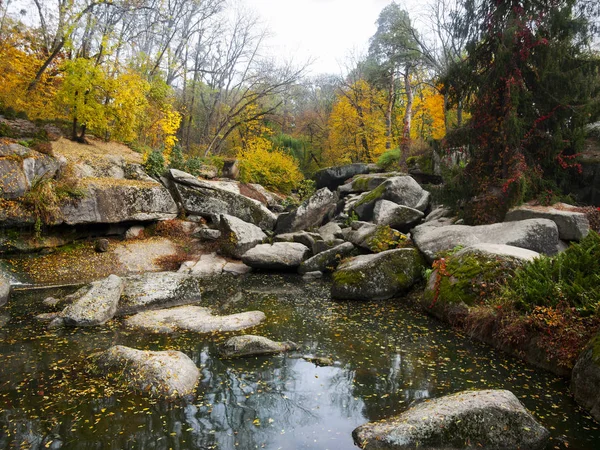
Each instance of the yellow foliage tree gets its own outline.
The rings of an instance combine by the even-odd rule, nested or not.
[[[427,84],[421,88],[415,97],[413,109],[413,123],[411,131],[411,138],[424,140],[429,139],[440,139],[444,137],[446,133],[444,110],[444,97],[437,90]]]
[[[358,80],[339,94],[329,119],[330,134],[329,139],[329,147],[324,153],[324,158],[327,163],[333,165],[354,162],[375,162],[380,155],[385,151],[385,119],[384,110],[386,102],[384,94],[370,85],[364,80]]]
[[[111,94],[112,99],[108,105],[108,114],[110,118],[108,131],[110,134],[111,138],[125,142],[130,142],[136,139],[139,128],[147,111],[149,104],[146,96],[150,88],[149,83],[145,80],[136,72],[129,70],[111,81]]]

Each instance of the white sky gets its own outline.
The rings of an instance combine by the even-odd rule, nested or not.
[[[344,63],[351,54],[367,50],[369,38],[377,31],[375,23],[381,11],[392,0],[243,0],[246,5],[260,16],[264,24],[272,33],[267,45],[272,54],[282,59],[292,59],[298,65],[311,58],[315,61],[310,67],[310,72],[314,75],[322,73],[338,74],[344,71]],[[410,16],[418,3],[424,4],[427,0],[396,1],[409,10]]]

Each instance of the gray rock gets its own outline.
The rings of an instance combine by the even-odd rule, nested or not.
[[[329,222],[318,229],[317,231],[324,241],[332,241],[339,238],[343,238],[341,227],[337,223],[333,222]]]
[[[0,157],[15,156],[23,157],[27,155],[30,151],[30,149],[26,147],[16,143],[9,143],[5,144],[0,144]]]
[[[243,275],[249,273],[252,269],[248,266],[242,263],[238,263],[228,262],[223,268],[223,272],[235,275]]]
[[[380,200],[375,204],[373,216],[373,223],[380,225],[387,225],[395,229],[403,231],[407,231],[419,222],[424,216],[423,212],[422,212],[417,209],[402,205],[386,200]]]
[[[338,199],[336,194],[332,193],[329,189],[325,188],[319,190],[292,212],[279,216],[276,227],[276,233],[281,234],[310,229],[321,225],[327,216],[335,211]]]
[[[505,222],[510,222],[531,219],[543,218],[551,220],[557,224],[560,239],[568,241],[578,241],[584,238],[589,233],[589,221],[583,213],[566,210],[561,210],[550,207],[534,206],[523,205],[513,209],[508,212],[505,218]],[[571,205],[565,205],[567,208]]]
[[[369,223],[357,222],[352,223],[353,229],[344,233],[345,239],[357,246],[369,251],[376,252],[380,250],[380,245],[386,245],[389,247],[390,242],[401,242],[407,240],[407,236],[384,225],[377,225]]]
[[[570,388],[577,402],[588,411],[598,421],[600,421],[600,334],[597,334],[589,343],[579,356],[572,372]]]
[[[304,231],[299,231],[292,233],[287,233],[276,235],[273,240],[275,242],[296,242],[302,244],[306,246],[310,249],[316,242],[322,240],[321,234]]]
[[[22,162],[17,160],[9,159],[0,159],[0,194],[2,198],[9,199],[14,199],[22,197],[26,193],[30,186],[24,173],[22,167]]]
[[[120,316],[127,315],[150,309],[161,308],[188,304],[200,301],[203,284],[201,278],[182,273],[166,272],[158,272],[129,276],[124,279],[124,287],[118,307],[116,315]]]
[[[264,230],[273,230],[277,217],[260,202],[240,194],[238,185],[230,182],[231,186],[227,186],[222,183],[199,180],[195,177],[187,173],[171,169],[170,174],[178,197],[187,213],[207,217],[225,215],[234,216],[246,222],[254,224]]]
[[[313,244],[312,249],[312,255],[316,255],[332,248],[341,245],[346,241],[343,239],[335,239],[330,241],[317,241]]]
[[[95,180],[86,182],[84,188],[86,193],[83,198],[69,202],[61,207],[62,222],[69,225],[74,225],[96,223],[117,223],[131,221],[145,221],[173,219],[177,217],[178,209],[168,190],[158,183],[127,180]]]
[[[55,176],[59,169],[59,162],[54,158],[36,151],[30,150],[27,157],[23,159],[22,166],[29,187],[33,186],[36,181],[44,179],[50,179]]]
[[[125,235],[125,239],[132,240],[130,239],[135,239],[141,237],[143,233],[145,228],[144,226],[137,225],[131,227],[126,231]]]
[[[559,243],[557,225],[548,219],[530,219],[516,222],[509,222],[476,226],[457,225],[441,226],[432,226],[427,223],[416,227],[412,232],[412,239],[421,252],[425,255],[429,262],[434,261],[438,253],[450,250],[458,246],[469,246],[482,243],[510,245],[549,255],[557,254]]]
[[[310,255],[310,250],[304,244],[284,242],[280,242],[272,244],[262,244],[255,247],[244,254],[242,258],[243,263],[253,268],[272,270],[284,270],[295,269]]]
[[[219,350],[220,356],[227,358],[233,358],[255,356],[282,353],[293,350],[297,350],[299,348],[297,344],[288,341],[284,342],[277,342],[261,336],[251,335],[243,335],[229,338],[224,343]]]
[[[170,350],[166,351],[144,351],[118,345],[110,348],[106,351],[90,355],[89,359],[91,372],[101,376],[110,376],[114,380],[123,384],[127,387],[142,394],[160,398],[185,396],[193,393],[200,377],[200,372],[193,361],[182,352]]]
[[[219,226],[221,234],[219,253],[234,258],[240,259],[247,251],[264,241],[268,236],[257,226],[230,215],[221,215]]]
[[[220,230],[207,228],[200,228],[196,233],[196,235],[200,240],[205,241],[215,241],[220,239],[222,235],[222,233]]]
[[[352,181],[344,185],[339,187],[340,194],[361,193],[371,191],[390,178],[400,176],[406,176],[406,173],[396,172],[389,172],[387,173],[379,173],[360,175],[353,177]]]
[[[423,212],[427,209],[430,199],[430,193],[422,189],[420,185],[410,176],[391,177],[372,191],[362,195],[352,208],[361,220],[371,220],[373,215],[374,206],[378,201],[383,200],[391,201],[399,205],[407,206]]]
[[[256,326],[265,320],[265,313],[258,311],[253,311],[223,316],[214,316],[208,308],[193,306],[183,306],[175,308],[149,311],[139,313],[126,319],[125,323],[130,327],[156,333],[173,333],[179,331],[188,331],[201,333],[224,332],[235,331]]]
[[[337,270],[333,275],[333,282],[331,290],[332,297],[338,299],[361,300],[378,300],[390,298],[399,293],[408,289],[421,278],[424,265],[422,258],[416,249],[407,248],[384,251],[380,253],[355,257],[339,266]]]
[[[551,434],[533,417],[510,391],[500,390],[482,390],[461,392],[421,403],[396,416],[376,422],[365,424],[355,429],[352,434],[356,445],[363,449],[462,449],[474,448],[490,450],[504,449],[539,450],[544,449]]]
[[[1,306],[5,305],[8,301],[11,289],[9,280],[0,272],[0,306]]]
[[[194,265],[190,267],[189,272],[192,275],[196,277],[212,277],[220,275],[223,273],[223,269],[227,261],[223,258],[216,255],[216,252],[211,254],[207,254],[201,255],[198,261]]]
[[[360,174],[365,174],[371,171],[369,165],[360,163],[326,168],[315,173],[314,177],[317,189],[326,188],[334,190],[348,179]]]
[[[94,248],[96,252],[100,253],[104,253],[108,251],[110,246],[110,243],[108,239],[107,239],[101,238],[103,239],[98,239],[95,241]]]
[[[476,244],[465,248],[453,254],[454,257],[460,257],[465,255],[474,254],[483,255],[491,257],[508,258],[524,261],[530,261],[540,256],[541,255],[537,252],[514,246],[499,244],[490,244],[485,243],[481,244]]]
[[[439,206],[431,211],[425,218],[425,222],[435,221],[441,219],[446,218],[450,218],[452,213],[451,209],[443,206]]]
[[[340,264],[341,260],[350,255],[355,248],[353,244],[349,242],[342,243],[343,244],[322,252],[308,259],[300,264],[298,271],[301,275],[310,272],[318,271],[323,272],[332,272]]]
[[[115,275],[110,275],[108,278],[92,283],[90,289],[80,298],[76,300],[62,311],[61,315],[64,325],[69,326],[95,326],[102,325],[114,317],[121,294],[124,288],[124,283],[122,279]]]
[[[303,280],[310,281],[322,278],[324,274],[322,273],[324,272],[316,271],[311,271],[313,272],[308,272],[303,275]]]

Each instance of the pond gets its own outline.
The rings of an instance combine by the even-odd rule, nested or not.
[[[403,305],[402,299],[379,302],[335,302],[329,299],[329,281],[306,282],[296,275],[253,274],[242,279],[223,278],[217,283],[208,283],[201,304],[224,314],[259,309],[267,314],[267,322],[246,332],[280,340],[290,340],[302,345],[302,351],[294,354],[223,361],[217,355],[217,345],[233,334],[221,335],[180,334],[171,336],[144,334],[126,329],[118,318],[101,328],[49,330],[32,317],[48,310],[40,303],[50,292],[15,292],[8,307],[0,308],[0,397],[0,448],[129,449],[354,449],[351,433],[356,426],[404,411],[412,402],[469,389],[502,388],[511,390],[553,435],[548,448],[598,449],[600,441],[600,427],[570,398],[567,382],[452,331],[448,327]],[[118,343],[140,349],[176,349],[187,353],[201,369],[202,377],[194,397],[168,402],[147,399],[120,391],[85,374],[85,356]],[[329,357],[334,365],[321,365],[311,357]]]

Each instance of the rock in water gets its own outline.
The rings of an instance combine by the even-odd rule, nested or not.
[[[332,297],[338,299],[365,300],[381,300],[389,298],[409,288],[420,279],[424,265],[422,257],[415,248],[402,248],[369,255],[360,256],[353,258],[339,266],[337,271],[333,274]]]
[[[115,275],[110,275],[108,278],[92,283],[91,288],[85,294],[63,310],[60,316],[64,324],[68,326],[94,326],[101,325],[112,319],[116,312],[119,300],[124,288],[124,284],[122,279]]]
[[[296,269],[310,254],[310,250],[303,244],[291,242],[280,242],[272,244],[262,244],[255,247],[244,254],[242,258],[243,263],[253,268],[272,270],[285,270]]]
[[[587,410],[598,421],[600,421],[600,334],[591,340],[579,357],[573,369],[570,388],[577,402]]]
[[[219,252],[226,256],[239,259],[249,250],[262,242],[268,236],[257,226],[230,215],[221,215],[219,228],[221,233],[220,247]]]
[[[473,226],[461,225],[433,226],[426,223],[415,228],[412,232],[412,238],[415,244],[431,263],[435,259],[437,253],[450,250],[458,246],[470,246],[481,243],[510,245],[550,255],[557,253],[559,246],[558,230],[556,224],[548,219],[530,219],[516,222],[509,222],[487,225]]]
[[[200,376],[200,372],[192,360],[182,352],[170,350],[166,351],[144,351],[118,345],[103,352],[90,355],[90,368],[92,373],[110,377],[129,388],[152,397],[180,397],[193,393]]]
[[[174,308],[150,311],[139,313],[126,319],[126,324],[131,327],[157,333],[172,333],[178,331],[189,331],[203,333],[236,331],[258,325],[266,318],[264,313],[260,311],[253,311],[223,316],[214,316],[208,308],[193,306],[183,306]]]
[[[324,188],[319,190],[292,212],[279,216],[276,227],[276,234],[288,233],[310,229],[321,225],[328,214],[332,213],[336,208],[338,197],[327,188]]]
[[[394,417],[360,426],[353,431],[354,442],[362,449],[451,449],[514,450],[533,450],[544,449],[549,438],[550,434],[524,407],[510,391],[502,390],[463,391],[461,392],[421,403]]]
[[[221,356],[227,358],[232,358],[252,356],[281,353],[298,349],[298,345],[292,342],[275,342],[265,337],[253,335],[243,335],[230,338],[222,345],[220,352]]]
[[[8,279],[2,275],[1,271],[0,273],[0,306],[2,306],[6,304],[8,300],[10,292],[10,284]]]

